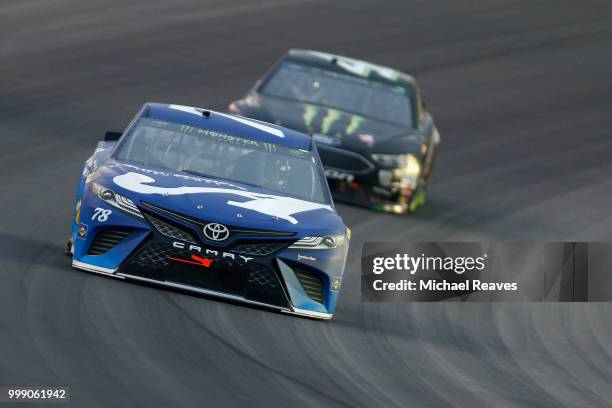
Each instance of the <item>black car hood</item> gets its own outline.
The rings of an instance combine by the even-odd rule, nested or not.
[[[373,153],[399,153],[418,152],[422,141],[422,135],[415,129],[331,108],[260,94],[247,99],[252,103],[242,107],[244,115],[288,127],[314,136],[317,143],[340,147],[355,151],[361,151]]]

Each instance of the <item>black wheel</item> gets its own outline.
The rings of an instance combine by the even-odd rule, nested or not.
[[[65,249],[64,251],[67,256],[72,256],[72,248],[73,244],[72,239],[68,239],[67,243],[66,244]]]

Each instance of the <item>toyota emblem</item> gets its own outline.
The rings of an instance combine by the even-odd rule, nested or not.
[[[203,227],[203,232],[206,237],[207,238],[213,241],[224,241],[229,237],[230,233],[227,227],[223,225],[216,223],[209,223]]]

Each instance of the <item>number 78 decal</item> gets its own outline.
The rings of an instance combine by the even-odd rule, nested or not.
[[[111,214],[112,214],[112,210],[102,209],[104,208],[97,207],[94,211],[94,213],[91,219],[92,220],[96,220],[96,218],[98,222],[106,222]]]

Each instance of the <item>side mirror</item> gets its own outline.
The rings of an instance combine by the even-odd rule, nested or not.
[[[105,134],[104,141],[117,141],[122,136],[122,132],[107,131]]]

